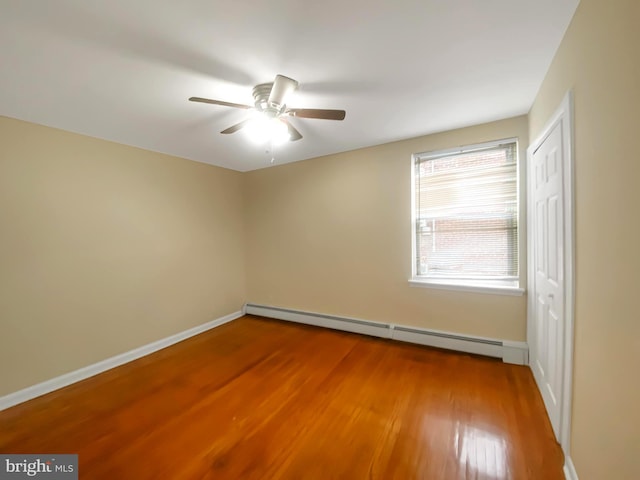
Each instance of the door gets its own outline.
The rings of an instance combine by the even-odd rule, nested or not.
[[[530,362],[533,373],[543,398],[556,437],[560,439],[561,414],[562,408],[565,317],[565,305],[564,238],[563,167],[565,163],[563,157],[563,123],[557,123],[532,155],[531,172],[533,177],[530,186],[534,189],[531,196],[532,206],[531,238],[534,244],[530,246],[533,253],[533,283],[529,293],[532,297],[532,310],[531,314],[533,340],[530,345]]]

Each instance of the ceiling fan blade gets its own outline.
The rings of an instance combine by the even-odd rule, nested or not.
[[[245,109],[250,109],[254,107],[246,105],[228,102],[197,97],[189,97],[189,101],[218,105],[231,107]]]
[[[293,109],[288,109],[284,112],[292,116],[303,118],[323,119],[332,120],[344,120],[346,113],[344,110],[311,109],[303,109],[291,108]]]
[[[289,122],[285,119],[281,117],[280,116],[280,120],[287,125],[290,137],[289,141],[295,141],[299,140],[303,138],[300,132]]]
[[[276,75],[268,100],[269,105],[274,105],[281,106],[285,104],[285,101],[288,95],[298,87],[298,82],[288,77],[281,75]]]
[[[242,128],[248,123],[250,119],[246,119],[242,121],[220,132],[222,134],[230,134],[234,133]]]

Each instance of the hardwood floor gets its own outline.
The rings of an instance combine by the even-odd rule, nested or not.
[[[79,453],[80,478],[90,480],[167,479],[400,479],[562,479],[563,458],[528,368],[504,364],[496,360],[265,319],[247,316],[144,358],[0,413],[0,453]]]

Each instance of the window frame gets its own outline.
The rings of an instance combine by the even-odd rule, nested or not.
[[[524,170],[521,165],[520,144],[517,137],[503,139],[445,149],[434,150],[412,154],[410,159],[411,177],[410,199],[411,203],[411,276],[409,280],[410,286],[438,289],[480,293],[521,296],[526,292],[523,287],[526,273],[526,254],[524,240],[526,236],[526,228],[522,186],[525,184],[522,178]],[[497,146],[506,143],[516,143],[517,216],[518,226],[517,238],[519,267],[517,280],[445,278],[418,276],[416,261],[417,256],[416,221],[417,221],[415,184],[416,180],[416,163],[422,161],[454,154],[462,154]]]

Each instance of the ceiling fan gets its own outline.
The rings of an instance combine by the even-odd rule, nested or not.
[[[222,134],[232,134],[245,127],[265,131],[270,139],[279,138],[283,140],[297,141],[303,137],[300,133],[289,121],[288,117],[335,120],[343,120],[346,114],[344,110],[311,109],[305,108],[289,108],[286,104],[286,100],[289,94],[298,88],[299,83],[295,80],[282,75],[276,75],[274,82],[270,83],[259,84],[253,88],[254,106],[198,97],[190,97],[189,101],[205,103],[243,109],[250,110],[257,113],[252,116],[220,132]]]

